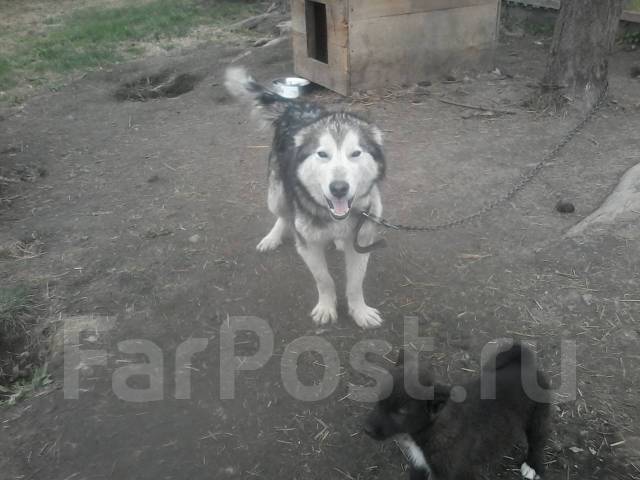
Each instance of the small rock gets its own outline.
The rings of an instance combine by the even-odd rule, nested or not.
[[[149,183],[154,183],[158,181],[159,181],[160,177],[156,174],[154,174],[146,181]]]
[[[188,238],[190,243],[194,243],[194,244],[199,242],[201,238],[199,234],[195,234]]]
[[[421,87],[430,87],[432,84],[432,82],[427,80],[425,81],[421,81],[416,85],[419,85]]]
[[[630,74],[631,78],[640,78],[640,65],[634,65],[636,66],[632,66],[631,69]]]
[[[592,303],[593,299],[593,295],[591,294],[585,294],[583,295],[582,296],[583,300],[587,306],[590,306]]]
[[[575,207],[573,203],[569,201],[564,200],[560,200],[556,205],[556,210],[561,213],[571,213],[575,212]]]
[[[573,453],[579,453],[584,452],[584,449],[583,449],[579,447],[574,446],[569,448],[569,450]]]

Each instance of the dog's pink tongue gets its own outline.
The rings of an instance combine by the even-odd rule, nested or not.
[[[345,214],[349,211],[349,207],[348,202],[344,197],[343,199],[339,199],[333,200],[332,201],[334,208],[334,212],[338,215],[340,216]]]

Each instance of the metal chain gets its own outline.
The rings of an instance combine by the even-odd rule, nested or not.
[[[423,226],[396,224],[390,222],[385,219],[364,211],[360,213],[369,220],[387,228],[406,231],[440,231],[445,230],[465,224],[485,215],[491,211],[509,201],[526,186],[533,181],[536,176],[542,171],[546,164],[557,157],[561,151],[590,121],[603,104],[607,94],[608,84],[605,85],[597,101],[581,121],[575,126],[546,154],[542,160],[533,167],[530,171],[523,175],[517,183],[508,191],[501,196],[486,205],[479,210],[473,213],[463,217],[443,223]]]

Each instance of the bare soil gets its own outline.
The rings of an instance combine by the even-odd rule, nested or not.
[[[365,290],[368,300],[382,311],[387,323],[376,331],[360,331],[343,311],[338,326],[316,332],[308,315],[317,295],[310,275],[290,244],[267,256],[254,249],[273,221],[266,207],[266,157],[271,133],[254,125],[246,111],[228,100],[221,83],[225,67],[246,50],[239,45],[209,45],[178,56],[162,56],[90,74],[60,91],[31,99],[20,112],[4,112],[0,124],[0,162],[5,173],[24,167],[45,169],[48,175],[3,186],[0,243],[7,244],[36,233],[45,253],[30,259],[2,259],[1,282],[35,284],[48,292],[53,321],[75,316],[109,316],[117,326],[106,335],[86,336],[82,348],[108,351],[107,366],[82,369],[80,399],[66,401],[60,388],[0,412],[0,470],[4,479],[75,479],[366,479],[401,478],[405,463],[395,444],[376,444],[361,433],[361,419],[370,407],[346,398],[348,385],[367,381],[348,365],[350,348],[361,339],[385,339],[400,348],[404,316],[419,316],[422,334],[434,337],[436,350],[429,358],[441,379],[457,383],[477,373],[481,348],[493,338],[509,337],[536,342],[551,376],[558,382],[562,340],[577,344],[577,400],[560,404],[555,411],[555,431],[547,453],[549,479],[640,479],[640,353],[640,243],[623,229],[580,240],[563,238],[564,232],[599,206],[625,170],[639,162],[640,83],[628,74],[639,53],[620,51],[612,58],[611,99],[585,131],[512,202],[472,224],[433,234],[383,233],[391,246],[372,255]],[[510,38],[499,47],[498,72],[467,76],[454,71],[454,79],[426,87],[374,92],[346,100],[324,90],[313,94],[318,101],[343,104],[372,116],[385,130],[389,169],[383,193],[387,217],[405,223],[432,223],[467,214],[504,192],[578,121],[578,114],[539,114],[522,108],[542,74],[548,42],[528,37]],[[297,402],[282,388],[279,354],[296,337],[317,334],[331,342],[345,367],[335,394],[320,402]],[[229,316],[250,315],[268,320],[275,333],[275,356],[260,370],[239,374],[235,401],[219,401],[219,327]],[[125,403],[113,394],[110,374],[125,362],[142,360],[119,352],[117,342],[128,339],[150,339],[163,349],[165,364],[164,401]],[[181,96],[139,102],[119,101],[114,94],[121,86],[165,71],[194,75],[201,80]],[[192,361],[192,400],[174,400],[175,347],[189,337],[210,338],[209,347]],[[292,71],[291,52],[282,45],[256,49],[241,59],[262,82]],[[518,478],[517,460],[506,459],[486,478]],[[439,98],[516,112],[490,115],[439,102]],[[298,368],[302,378],[317,378],[323,372],[311,355]],[[59,385],[64,378],[60,354],[49,365]],[[561,198],[576,206],[574,214],[559,214],[554,207]],[[332,252],[329,263],[337,278],[343,279],[341,258]]]

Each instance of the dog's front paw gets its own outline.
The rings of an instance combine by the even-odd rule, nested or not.
[[[319,325],[323,325],[336,322],[337,318],[337,312],[335,304],[335,301],[326,301],[320,300],[314,308],[311,313],[314,322]]]
[[[536,472],[533,468],[531,468],[526,462],[521,465],[520,473],[521,472],[522,477],[527,480],[541,480],[541,478]]]
[[[362,328],[375,328],[380,326],[383,322],[379,312],[377,309],[370,307],[363,303],[356,306],[349,306],[349,312],[353,319],[355,320],[356,324]]]
[[[268,234],[260,241],[256,248],[260,252],[265,252],[274,250],[282,244],[282,240],[279,236],[271,235],[273,234]]]

